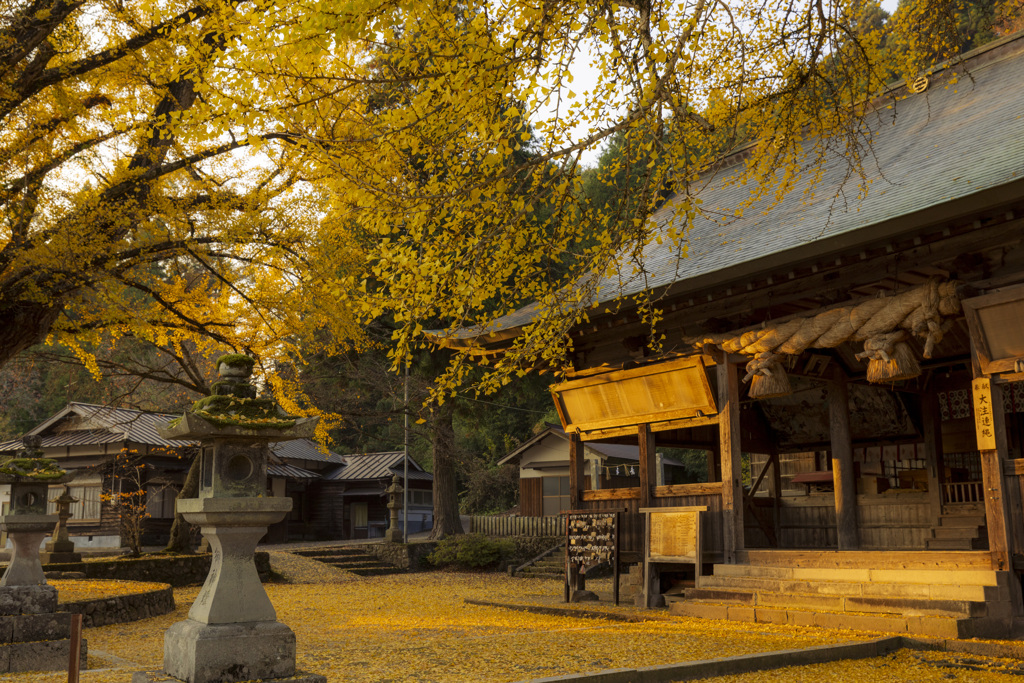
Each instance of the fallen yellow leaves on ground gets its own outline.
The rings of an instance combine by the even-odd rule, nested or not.
[[[50,579],[46,582],[57,589],[59,603],[65,603],[138,594],[152,592],[166,588],[168,584],[151,582],[111,580]]]
[[[866,639],[870,634],[834,630],[701,620],[663,615],[657,620],[635,623],[529,613],[465,604],[466,599],[527,602],[561,592],[559,581],[511,578],[497,574],[427,573],[364,578],[302,558],[272,553],[273,568],[294,583],[266,586],[279,618],[296,632],[299,669],[325,675],[329,681],[485,681],[494,683],[621,667],[637,667]],[[132,670],[153,669],[162,666],[163,634],[171,624],[185,618],[199,588],[175,589],[176,612],[140,622],[87,629],[90,671],[82,673],[83,683],[124,683]],[[771,678],[777,672],[763,672],[721,681],[870,681],[943,680],[944,671],[959,676],[965,671],[924,664],[900,655],[895,658],[842,663],[797,669],[786,676]],[[66,679],[65,673],[11,675],[15,683],[58,683]],[[1004,674],[967,670],[964,676],[950,680],[1019,681]],[[905,677],[914,662],[931,677]],[[892,669],[892,679],[874,675]]]
[[[705,683],[843,683],[860,682],[883,683],[1006,683],[1019,680],[1022,663],[1018,661],[976,657],[940,652],[924,652],[901,650],[889,656],[869,659],[844,661],[755,672],[747,674],[705,679]]]

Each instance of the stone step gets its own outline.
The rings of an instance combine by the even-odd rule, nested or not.
[[[524,570],[522,571],[516,572],[515,576],[524,578],[539,579],[553,579],[564,580],[564,573],[560,573],[536,571],[528,571]]]
[[[339,569],[350,571],[358,569],[371,569],[383,567],[390,567],[392,566],[378,561],[370,560],[365,561],[325,561],[324,563]]]
[[[0,644],[0,673],[13,673],[35,671],[67,671],[71,650],[71,639],[57,639],[22,642],[12,642]],[[84,638],[81,643],[81,670],[86,670],[88,643]]]
[[[382,576],[407,573],[406,570],[386,564],[381,564],[380,566],[374,567],[351,568],[346,569],[355,575],[365,577]]]
[[[781,592],[741,589],[703,588],[687,589],[686,599],[741,604],[750,606],[806,609],[841,613],[850,612],[888,614],[910,616],[984,617],[988,614],[985,601],[919,598],[899,596],[855,596]]]
[[[333,547],[312,548],[291,550],[291,554],[307,557],[315,558],[333,556],[366,555],[366,551],[361,546],[337,546]]]
[[[710,589],[742,589],[754,591],[763,590],[775,592],[832,595],[856,597],[908,597],[926,599],[984,601],[1008,599],[1008,592],[998,586],[966,584],[920,584],[818,581],[782,579],[760,577],[726,576],[702,576],[700,587]]]
[[[931,637],[950,638],[992,637],[1005,627],[992,620],[966,617],[932,616],[916,616],[863,613],[840,613],[791,607],[757,607],[744,605],[685,600],[674,602],[668,606],[670,613],[683,616],[750,622],[783,624],[911,634]]]
[[[759,565],[727,564],[714,565],[714,576],[740,576],[815,581],[829,581],[853,583],[881,583],[947,585],[1000,585],[999,572],[992,570],[972,569],[956,570],[835,568],[801,567],[786,567]]]

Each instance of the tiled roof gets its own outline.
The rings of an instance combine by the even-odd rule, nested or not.
[[[332,452],[325,454],[320,450],[317,443],[309,439],[296,439],[291,441],[278,442],[271,444],[271,449],[274,455],[281,458],[344,464],[344,459],[339,455]]]
[[[595,441],[588,441],[584,443],[585,448],[607,458],[635,461],[639,461],[639,446],[630,444],[620,444]],[[568,445],[569,439],[565,431],[560,426],[553,425],[521,445],[499,460],[497,465],[503,465],[513,461],[531,447],[551,434],[565,440],[566,444],[565,456],[568,461],[569,455]],[[679,466],[683,463],[671,458],[663,458],[664,463],[673,466]]]
[[[601,278],[597,304],[672,285],[675,293],[696,292],[711,285],[750,276],[833,250],[852,248],[906,228],[893,221],[1024,179],[1024,54],[1024,31],[981,49],[978,59],[967,59],[965,76],[957,66],[934,74],[927,91],[884,104],[864,120],[864,137],[872,140],[872,151],[863,162],[869,192],[859,197],[859,177],[849,178],[849,166],[841,145],[826,158],[822,176],[810,194],[806,176],[773,208],[766,199],[747,208],[742,217],[734,217],[734,210],[749,197],[752,187],[734,182],[740,167],[724,170],[696,187],[703,211],[683,241],[684,258],[672,240],[652,241],[643,251],[644,275],[631,273],[631,263],[624,263],[622,275]],[[466,328],[440,337],[487,340],[487,334],[510,330],[530,322],[537,308],[531,304],[485,327]],[[653,217],[665,230],[674,220],[674,203],[671,199]]]
[[[113,443],[125,440],[148,445],[171,447],[182,447],[194,445],[192,441],[164,439],[156,431],[178,415],[152,413],[135,410],[74,402],[27,433],[42,436],[42,447]],[[20,450],[23,446],[21,439],[0,443],[0,452]],[[60,429],[66,420],[80,420],[85,429]]]
[[[292,465],[284,464],[272,464],[268,466],[267,472],[269,476],[274,477],[294,479],[319,479],[321,475]]]
[[[390,479],[396,471],[402,477],[404,453],[400,451],[363,454],[353,454],[343,456],[345,465],[324,474],[323,478],[327,480],[346,481],[377,479]],[[409,466],[409,478],[419,480],[433,480],[432,474],[423,471],[410,457]]]

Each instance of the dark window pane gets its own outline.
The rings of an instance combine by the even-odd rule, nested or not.
[[[559,493],[564,496],[568,496],[570,491],[569,486],[569,476],[559,477],[560,489]]]
[[[559,495],[559,477],[543,477],[543,496],[554,496]]]

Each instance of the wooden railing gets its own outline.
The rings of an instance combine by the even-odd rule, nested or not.
[[[965,482],[945,483],[942,485],[943,493],[943,502],[948,504],[982,502],[984,499],[982,490],[983,488],[982,482],[977,481],[973,482]]]
[[[565,534],[564,518],[557,516],[533,517],[509,516],[478,516],[470,516],[470,532],[493,536],[561,536]]]
[[[720,482],[659,486],[651,486],[651,493],[653,498],[664,498],[686,496],[709,495],[721,495],[722,486]],[[640,499],[641,487],[625,487],[621,488],[594,490],[586,490],[582,492],[582,500],[587,501],[610,500],[621,500]]]

